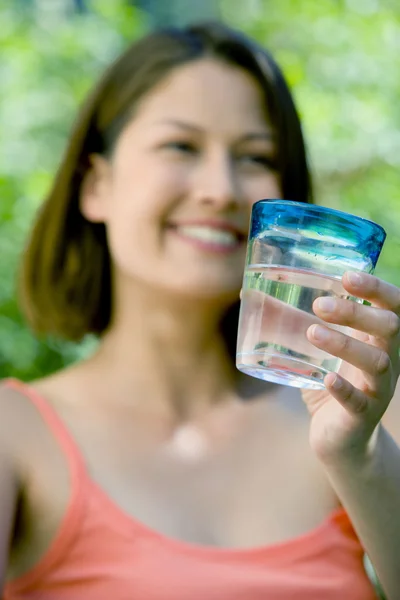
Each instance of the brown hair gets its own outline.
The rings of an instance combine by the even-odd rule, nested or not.
[[[112,310],[111,299],[110,260],[104,225],[88,222],[79,210],[80,187],[89,167],[89,156],[94,153],[110,154],[123,127],[133,115],[137,101],[173,69],[180,65],[206,57],[212,57],[247,70],[259,83],[265,95],[266,106],[277,135],[277,157],[283,198],[306,202],[311,200],[311,185],[303,137],[299,120],[293,100],[280,69],[270,55],[252,40],[222,24],[197,24],[187,28],[155,31],[133,44],[107,70],[85,103],[78,117],[52,188],[36,219],[23,259],[20,286],[22,307],[34,332],[55,335],[77,341],[89,333],[102,334],[109,325]],[[236,304],[228,312],[221,326],[230,352],[234,352],[238,313]]]

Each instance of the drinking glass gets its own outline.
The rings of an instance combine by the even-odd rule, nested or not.
[[[336,210],[309,204],[285,200],[260,200],[253,206],[250,224],[239,321],[236,365],[239,370],[254,377],[277,383],[301,388],[322,389],[325,375],[339,370],[341,360],[313,346],[306,337],[306,332],[310,325],[323,322],[314,315],[312,306],[315,299],[324,296],[348,299],[362,303],[361,299],[349,295],[342,285],[341,278],[346,270],[373,273],[386,236],[384,229],[374,222]],[[350,328],[330,324],[329,326],[351,335]]]

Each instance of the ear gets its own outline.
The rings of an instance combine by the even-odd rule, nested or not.
[[[111,171],[111,167],[109,162],[104,157],[97,154],[93,154],[89,157],[91,165],[84,178],[81,186],[80,195],[80,210],[82,214],[88,221],[96,223],[106,222],[108,216],[110,193]]]

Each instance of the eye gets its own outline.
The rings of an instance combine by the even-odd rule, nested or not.
[[[187,141],[181,140],[176,140],[165,143],[163,146],[165,149],[174,151],[179,153],[186,154],[193,154],[197,153],[197,149],[193,143]]]
[[[277,160],[272,156],[260,153],[251,153],[247,154],[244,154],[239,157],[240,162],[252,166],[274,171],[278,169]]]

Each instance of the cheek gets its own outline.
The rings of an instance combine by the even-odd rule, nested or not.
[[[143,179],[138,179],[140,186],[135,185],[136,174],[133,170],[130,174],[115,181],[109,198],[110,208],[106,226],[109,249],[112,261],[116,267],[125,271],[128,263],[135,269],[134,263],[146,254],[146,241],[148,244],[149,230],[147,224],[151,219],[151,207],[144,193]]]
[[[107,226],[107,238],[111,262],[115,274],[119,274],[130,279],[139,281],[144,280],[153,272],[157,265],[155,261],[156,255],[155,249],[159,244],[154,231],[151,227],[147,227],[143,219],[139,218],[137,214],[133,214],[128,211],[109,222]]]
[[[282,194],[279,175],[273,173],[269,173],[264,176],[261,176],[248,181],[246,188],[246,195],[249,200],[251,206],[259,200],[268,198],[273,199],[281,198]]]
[[[170,165],[154,160],[132,160],[132,165],[120,170],[114,188],[114,199],[115,207],[128,218],[145,219],[162,215],[172,208],[176,201],[186,192],[188,181],[187,173]]]
[[[139,274],[143,267],[159,254],[162,242],[162,228],[164,220],[173,207],[174,203],[179,195],[179,188],[176,181],[168,172],[157,170],[138,172],[137,167],[115,181],[110,198],[110,211],[106,226],[111,257],[116,266],[124,271]]]

